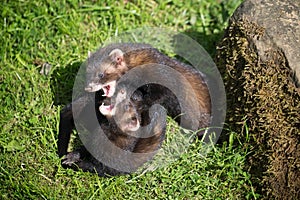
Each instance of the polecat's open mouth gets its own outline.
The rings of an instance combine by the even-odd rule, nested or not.
[[[104,103],[101,103],[103,104],[99,107],[99,111],[102,112],[100,113],[106,116],[111,116],[115,114],[115,112],[114,105],[104,105]]]
[[[104,92],[103,96],[110,97],[112,97],[114,94],[115,93],[116,81],[112,81],[107,83],[103,85],[102,84],[102,88]]]
[[[110,88],[110,85],[106,85],[108,86],[105,86],[103,87],[104,93],[103,97],[104,96],[108,96]]]

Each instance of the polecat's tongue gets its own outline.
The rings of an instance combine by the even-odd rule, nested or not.
[[[105,95],[108,96],[109,95],[110,85],[106,85],[108,86],[105,86],[106,91]]]

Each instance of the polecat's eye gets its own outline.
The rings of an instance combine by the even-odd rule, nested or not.
[[[130,107],[127,103],[124,107],[125,110],[128,111]]]
[[[100,79],[104,78],[104,73],[99,73],[98,76]]]
[[[138,99],[139,98],[135,95],[133,95],[132,98],[133,101],[137,101]]]
[[[137,94],[133,94],[131,98],[134,102],[141,101],[142,99],[142,97],[141,96]]]

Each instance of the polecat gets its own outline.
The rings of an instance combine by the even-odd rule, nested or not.
[[[91,92],[103,89],[104,93],[104,96],[110,97],[114,95],[116,83],[120,78],[123,75],[133,68],[139,68],[148,64],[158,64],[170,67],[180,73],[184,78],[178,80],[178,84],[180,84],[182,88],[186,88],[186,93],[194,94],[192,95],[185,94],[183,101],[188,105],[199,104],[196,109],[200,113],[194,113],[191,111],[185,114],[192,118],[197,118],[199,123],[199,128],[207,127],[210,123],[211,119],[211,102],[208,88],[204,79],[205,75],[188,65],[182,63],[163,54],[156,49],[150,46],[141,45],[139,48],[138,43],[134,48],[130,48],[132,44],[115,44],[107,48],[101,49],[92,55],[89,59],[87,68],[87,75],[88,73],[86,91]],[[164,98],[164,93],[160,94],[152,90],[157,95],[161,95],[160,98]],[[179,105],[168,105],[166,102],[166,106],[171,108]],[[88,64],[93,62],[92,66]],[[101,54],[101,52],[105,52],[105,54]],[[170,108],[168,111],[172,111]]]

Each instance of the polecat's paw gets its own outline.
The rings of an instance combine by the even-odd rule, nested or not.
[[[80,154],[80,152],[75,151],[73,152],[68,153],[62,161],[62,165],[66,165],[71,166],[76,163],[80,161],[81,161]]]

